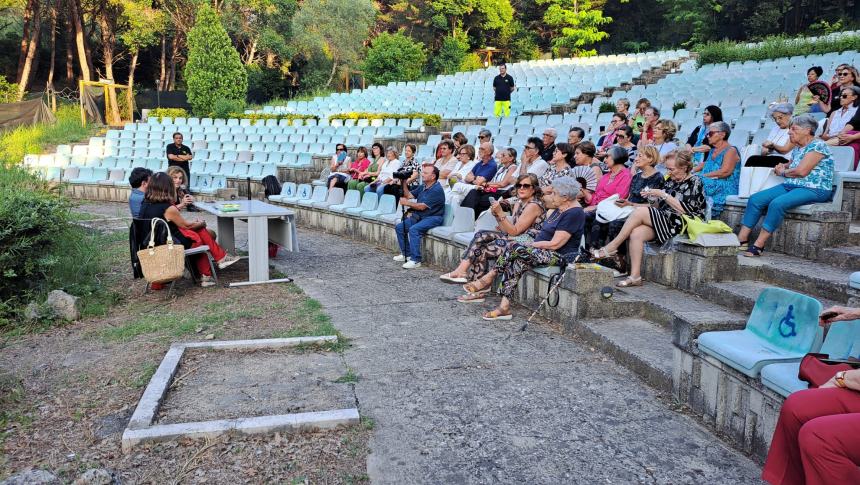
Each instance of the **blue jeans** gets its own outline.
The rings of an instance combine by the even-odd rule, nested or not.
[[[427,216],[416,222],[414,218],[410,217],[396,225],[395,229],[401,253],[412,261],[417,262],[421,262],[421,240],[424,234],[429,230],[442,224],[443,220],[443,216]],[[408,247],[407,244],[407,232],[408,234]]]
[[[772,234],[782,224],[786,211],[805,204],[826,202],[831,200],[833,194],[832,190],[814,189],[786,184],[782,184],[754,194],[749,198],[742,222],[743,226],[754,228],[763,212],[767,211],[761,228]]]
[[[384,194],[385,189],[387,186],[387,184],[378,183],[374,190],[373,184],[369,184],[364,188],[364,192],[367,193],[375,192],[380,199]]]

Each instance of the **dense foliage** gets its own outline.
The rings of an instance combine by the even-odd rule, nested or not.
[[[363,64],[364,76],[370,84],[386,84],[392,81],[410,81],[418,79],[422,73],[422,69],[426,61],[426,55],[423,45],[398,32],[393,34],[384,32],[375,38],[368,52]]]
[[[196,23],[189,33],[189,49],[188,62],[185,69],[185,75],[188,86],[188,100],[196,114],[203,116],[211,113],[226,103],[244,102],[247,90],[247,74],[235,49],[221,22],[218,14],[207,5],[203,5],[198,11]]]
[[[698,61],[699,65],[737,61],[756,60],[762,60],[801,55],[819,54],[860,50],[860,36],[848,36],[834,40],[818,40],[813,42],[806,39],[791,39],[780,36],[776,36],[768,38],[754,46],[750,46],[745,43],[726,41],[710,42],[696,47],[699,57]]]
[[[351,119],[367,119],[371,120],[378,119],[424,119],[425,126],[437,128],[441,126],[441,116],[436,114],[422,113],[408,113],[406,114],[386,113],[350,112],[348,113],[342,113],[329,116],[329,120],[333,120],[338,119],[342,120]]]

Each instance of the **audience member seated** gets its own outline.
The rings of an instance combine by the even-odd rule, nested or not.
[[[628,153],[628,160],[634,160],[637,153],[637,147],[633,140],[634,140],[634,136],[633,129],[627,125],[619,127],[616,131],[616,142],[614,146],[622,148]]]
[[[412,176],[406,180],[406,184],[411,188],[416,188],[420,182],[421,165],[414,155],[418,152],[415,144],[407,143],[404,149],[405,158],[401,164],[401,169],[412,171]],[[398,199],[402,196],[401,181],[397,183],[387,184],[383,193],[393,195]]]
[[[655,146],[662,157],[679,147],[673,140],[677,131],[676,125],[671,120],[665,119],[661,119],[653,124],[653,135],[650,143],[645,144],[644,146],[650,145]],[[665,174],[666,170],[662,165],[658,165],[658,170]],[[641,139],[639,144],[640,150],[643,145]]]
[[[478,153],[478,160],[464,178],[460,179],[451,186],[449,194],[450,204],[457,205],[472,190],[488,182],[494,178],[498,170],[498,165],[493,156],[495,150],[492,144],[488,142],[484,142],[479,146]]]
[[[654,106],[650,106],[645,111],[645,123],[643,126],[639,143],[640,147],[649,144],[659,144],[659,142],[655,142],[654,130],[660,120],[660,110]]]
[[[608,226],[596,222],[597,207],[599,203],[613,195],[617,195],[621,199],[627,199],[632,179],[632,175],[626,164],[628,157],[626,150],[620,147],[612,147],[607,154],[606,161],[608,172],[599,179],[594,193],[590,194],[587,190],[583,191],[583,202],[588,205],[584,209],[586,213],[586,221],[585,225],[587,246],[594,241],[601,241],[589,247],[598,248],[602,243]]]
[[[840,104],[839,108],[831,111],[830,115],[827,121],[826,127],[823,131],[821,137],[829,145],[833,146],[840,145],[840,141],[839,136],[843,131],[845,127],[858,111],[857,105],[860,98],[860,87],[852,86],[844,87],[839,96]]]
[[[574,150],[573,146],[566,143],[558,143],[552,158],[549,162],[549,166],[543,175],[539,177],[539,185],[544,194],[548,194],[552,190],[551,185],[554,180],[563,176],[570,176],[574,162]]]
[[[708,133],[709,144],[712,148],[708,153],[704,162],[694,168],[694,172],[701,172],[699,175],[702,180],[706,197],[712,197],[712,218],[718,218],[724,208],[727,195],[738,195],[740,176],[740,154],[737,148],[729,144],[728,139],[732,130],[726,122],[720,121],[711,124]]]
[[[819,387],[794,392],[783,402],[761,478],[774,485],[791,484],[823,485],[828,484],[853,484],[860,483],[860,410],[860,369],[836,372],[830,380]],[[848,321],[860,319],[860,310],[846,307],[831,307],[821,313],[820,324],[825,325],[839,321]]]
[[[473,208],[476,220],[483,211],[490,209],[490,198],[499,199],[510,195],[509,191],[513,186],[516,181],[519,168],[516,162],[516,150],[512,148],[506,148],[499,151],[499,160],[500,166],[492,179],[476,187],[466,194],[459,206]]]
[[[630,111],[629,111],[631,104],[628,98],[621,98],[616,101],[616,112],[624,115],[625,123],[626,124],[628,123],[628,119],[630,115]]]
[[[695,128],[687,139],[686,148],[692,151],[694,155],[694,164],[697,165],[704,161],[705,156],[711,148],[708,144],[708,140],[707,135],[709,127],[712,123],[723,121],[722,111],[719,107],[712,105],[708,105],[704,110],[702,115],[703,123]]]
[[[455,155],[455,145],[452,140],[442,140],[437,148],[437,153],[439,156],[433,164],[435,166],[440,170],[440,179],[444,184],[457,162]]]
[[[457,132],[453,134],[452,139],[455,145],[455,148],[458,148],[468,143],[468,140],[466,136],[461,132]]]
[[[630,276],[616,285],[620,287],[642,286],[643,282],[641,275],[641,266],[646,242],[655,241],[661,245],[680,234],[684,225],[682,215],[704,218],[706,204],[702,182],[698,177],[692,174],[692,151],[682,150],[664,160],[668,176],[662,189],[643,189],[640,195],[649,199],[659,201],[655,206],[637,207],[625,222],[618,236],[603,248],[593,252],[593,258],[597,260],[612,258],[624,242],[629,240]]]
[[[544,197],[547,206],[556,209],[546,219],[532,242],[510,242],[496,261],[493,269],[479,279],[463,286],[467,294],[462,300],[479,302],[488,294],[496,275],[500,275],[501,281],[498,292],[502,297],[499,306],[495,309],[482,315],[485,320],[511,320],[510,301],[522,276],[532,268],[539,266],[556,266],[564,264],[562,271],[566,271],[566,265],[575,261],[578,256],[584,226],[585,214],[579,203],[580,193],[580,183],[571,177],[559,177],[552,182],[552,192]]]
[[[541,158],[548,162],[553,159],[553,155],[555,148],[555,143],[557,136],[557,130],[553,128],[545,128],[542,137],[542,141],[544,145],[544,149],[541,154]]]
[[[603,176],[605,164],[596,158],[596,147],[591,141],[584,141],[576,146],[574,152],[574,159],[575,165],[590,167],[595,175],[595,180],[599,180]],[[582,188],[588,190],[585,186]]]
[[[596,156],[597,158],[602,160],[606,155],[607,150],[616,143],[616,138],[618,129],[623,126],[626,126],[626,115],[619,113],[615,113],[612,118],[610,123],[599,139],[597,145],[598,148]]]
[[[539,156],[543,149],[543,144],[540,138],[534,137],[529,137],[525,145],[521,161],[519,165],[519,175],[533,174],[540,178],[546,172],[549,167],[548,163]]]
[[[575,147],[577,145],[583,140],[585,136],[585,131],[580,126],[575,126],[569,129],[567,140],[568,144]],[[544,161],[549,161],[548,159]]]
[[[384,150],[382,144],[375,141],[371,148],[370,163],[367,168],[359,172],[357,176],[348,182],[347,186],[347,190],[357,190],[363,192],[364,188],[376,180],[380,172],[381,166],[385,162]]]
[[[442,225],[445,207],[445,193],[438,181],[439,169],[431,165],[424,165],[421,169],[421,178],[422,182],[413,192],[405,183],[401,184],[403,195],[400,200],[400,206],[410,209],[403,219],[395,228],[401,254],[392,258],[398,262],[404,262],[403,269],[413,269],[421,266],[421,243],[423,237],[430,229]]]
[[[768,166],[773,167],[789,158],[791,151],[794,147],[789,138],[789,126],[793,110],[793,105],[789,103],[773,103],[769,108],[770,115],[776,125],[769,132],[765,141],[760,145],[749,145],[742,151],[742,158],[745,166]]]
[[[760,232],[756,240],[750,244],[744,255],[753,257],[762,255],[765,244],[773,232],[781,225],[788,210],[806,204],[826,202],[831,199],[834,173],[834,162],[829,146],[814,136],[819,123],[811,114],[794,117],[791,121],[789,130],[790,140],[795,146],[791,154],[791,160],[786,164],[779,164],[773,169],[776,174],[786,178],[784,183],[752,195],[748,201],[738,236],[741,246],[747,244],[753,227],[755,227],[762,215],[766,211]]]
[[[463,283],[476,280],[488,273],[494,263],[502,253],[509,242],[513,241],[526,242],[533,239],[540,229],[545,217],[545,211],[537,178],[534,173],[518,176],[515,188],[515,197],[495,202],[490,209],[498,222],[497,231],[486,230],[477,232],[467,248],[459,265],[452,271],[439,277],[444,281],[454,283]],[[508,211],[512,214],[510,219],[503,214]],[[465,295],[463,301],[468,301],[471,295]]]
[[[830,109],[833,110],[839,109],[840,105],[840,100],[839,96],[843,88],[851,86],[855,86],[860,87],[860,75],[855,67],[847,64],[842,64],[837,69],[831,81],[831,90]]]
[[[193,204],[194,200],[193,196],[186,190],[187,185],[187,181],[185,178],[185,173],[179,166],[168,167],[167,173],[171,178],[174,184],[174,191],[176,195],[176,199],[174,203],[179,211],[183,210],[189,207]]]
[[[129,198],[129,206],[131,214],[133,218],[138,218],[149,180],[153,173],[152,171],[143,167],[135,167],[131,172],[128,180],[131,188],[131,192]]]
[[[368,155],[366,147],[359,147],[357,150],[356,159],[349,166],[346,170],[346,172],[336,172],[329,175],[328,184],[329,189],[339,187],[346,190],[348,181],[358,179],[358,175],[369,167],[370,161],[367,156]]]
[[[825,90],[824,93],[827,99],[822,99],[821,96],[815,93],[813,88],[829,88],[828,84],[818,80],[823,73],[823,68],[819,66],[815,66],[808,69],[807,74],[807,83],[802,84],[797,93],[794,101],[795,106],[793,115],[798,115],[808,113],[817,113],[821,112],[826,113],[831,111],[830,98]]]
[[[190,162],[193,158],[193,154],[188,146],[183,144],[183,135],[178,132],[172,134],[173,143],[171,143],[166,146],[166,156],[168,160],[168,166],[176,166],[181,168],[185,174],[186,180],[190,178]]]
[[[478,145],[483,144],[481,143],[487,142],[492,143],[493,139],[492,134],[488,129],[482,129],[479,131],[478,138]]]
[[[167,173],[159,172],[154,174],[150,179],[144,201],[141,206],[140,219],[162,218],[168,222],[173,239],[187,249],[204,245],[208,246],[211,254],[218,264],[219,268],[223,269],[238,261],[238,257],[228,255],[226,251],[217,244],[206,229],[206,224],[204,220],[187,221],[183,218],[175,204],[177,196],[173,179]],[[215,285],[206,255],[194,255],[196,267],[201,275],[201,286],[206,287]],[[160,285],[154,285],[152,289],[160,289]]]
[[[336,151],[331,160],[329,168],[330,170],[330,174],[339,173],[347,173],[352,160],[348,153],[347,148],[345,144],[340,143],[336,145]]]
[[[379,173],[375,182],[368,185],[364,188],[364,192],[376,192],[381,197],[385,192],[388,185],[398,185],[401,183],[393,177],[394,172],[400,169],[401,165],[399,158],[399,153],[395,147],[391,146],[386,149],[386,157],[379,168]]]
[[[646,98],[642,98],[637,101],[635,111],[628,118],[628,123],[633,129],[635,135],[642,137],[641,135],[646,122],[646,110],[651,107],[650,101]]]

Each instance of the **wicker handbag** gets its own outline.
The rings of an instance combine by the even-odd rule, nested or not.
[[[182,277],[185,269],[185,248],[180,244],[174,244],[169,226],[165,220],[158,218],[153,218],[151,222],[150,240],[147,247],[137,252],[137,254],[144,277],[148,283],[164,283],[173,281]],[[156,226],[159,221],[167,227],[166,244],[155,246]]]

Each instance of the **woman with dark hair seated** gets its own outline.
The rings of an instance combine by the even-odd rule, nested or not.
[[[596,220],[598,204],[611,196],[616,195],[621,199],[627,199],[632,179],[631,171],[626,168],[627,151],[618,146],[609,148],[605,161],[609,169],[607,173],[601,177],[593,194],[584,191],[583,200],[589,205],[585,208],[586,216],[586,239],[587,247],[599,247],[609,227],[605,224],[601,224]]]
[[[458,148],[468,143],[468,140],[466,136],[461,132],[457,132],[453,134],[452,139],[455,145],[455,148]]]
[[[370,164],[370,161],[367,156],[368,154],[366,147],[359,147],[357,150],[356,160],[352,162],[346,172],[339,172],[333,173],[329,176],[328,183],[329,190],[335,187],[339,187],[345,190],[347,189],[348,182],[351,180],[357,180],[360,173],[366,170]]]
[[[713,105],[709,105],[703,110],[702,117],[703,123],[695,128],[688,138],[686,144],[686,148],[692,151],[694,155],[694,164],[701,163],[711,148],[708,142],[707,134],[709,127],[712,123],[723,121],[723,116],[720,108]]]
[[[819,91],[823,92],[824,96],[828,96],[826,92],[829,88],[828,84],[819,79],[823,74],[823,68],[820,66],[813,66],[807,70],[807,82],[801,85],[796,95],[794,102],[795,106],[794,115],[821,112],[827,113],[831,110],[830,99],[822,99]]]
[[[490,269],[491,264],[500,256],[506,245],[510,240],[526,241],[534,238],[543,223],[545,216],[545,210],[541,201],[542,193],[536,176],[532,174],[518,176],[515,188],[515,197],[495,202],[490,209],[498,222],[497,231],[478,231],[463,254],[463,258],[456,269],[439,277],[444,281],[454,283],[464,283],[478,279],[485,275]],[[503,214],[509,210],[512,216],[510,220]]]
[[[656,207],[637,207],[626,220],[619,235],[604,247],[591,253],[596,261],[613,257],[623,243],[629,239],[628,249],[630,257],[630,277],[616,285],[622,287],[641,286],[643,282],[641,275],[641,265],[644,253],[645,243],[654,240],[661,244],[680,234],[684,225],[682,215],[703,217],[706,205],[702,181],[692,173],[692,151],[680,151],[673,157],[665,157],[664,163],[669,176],[662,189],[642,189],[641,196],[660,201]]]
[[[765,244],[774,231],[780,227],[788,210],[805,204],[826,202],[832,198],[833,194],[834,161],[829,147],[821,140],[814,137],[819,124],[811,114],[795,116],[791,121],[789,131],[790,140],[794,146],[789,163],[776,165],[774,173],[785,178],[783,183],[754,194],[749,198],[738,236],[741,247],[749,243],[745,256],[756,257],[763,253]],[[749,241],[752,230],[766,211],[759,235],[753,243]]]
[[[628,154],[628,160],[635,160],[637,152],[637,146],[634,140],[634,136],[633,129],[628,125],[620,126],[616,131],[616,144],[614,145],[622,148],[626,150]]]
[[[371,148],[370,163],[367,168],[359,172],[358,175],[348,182],[347,186],[347,190],[357,190],[363,193],[365,188],[376,180],[385,161],[384,149],[381,143],[375,141]]]
[[[508,245],[503,253],[496,261],[494,269],[476,281],[463,286],[470,301],[479,302],[487,295],[497,274],[501,276],[501,283],[499,293],[502,297],[499,306],[495,309],[482,315],[485,320],[510,320],[512,316],[510,309],[510,301],[522,276],[531,269],[537,266],[557,266],[563,261],[570,263],[578,257],[580,243],[584,228],[585,213],[579,203],[580,193],[580,183],[571,177],[565,176],[554,179],[551,186],[552,192],[544,197],[547,206],[556,210],[548,216],[533,242],[513,242]]]
[[[539,186],[546,194],[551,190],[551,183],[557,178],[570,175],[574,163],[574,146],[566,143],[558,143],[549,162],[549,167],[539,179]]]
[[[164,172],[158,172],[151,177],[140,212],[140,219],[147,219],[160,218],[167,221],[174,241],[180,243],[187,249],[207,245],[219,267],[223,269],[238,261],[238,257],[228,255],[226,251],[218,245],[206,229],[206,222],[200,219],[190,222],[183,218],[175,204],[176,198],[176,190],[172,178]],[[195,264],[201,275],[201,286],[206,287],[214,285],[208,259],[203,255],[195,255]]]

